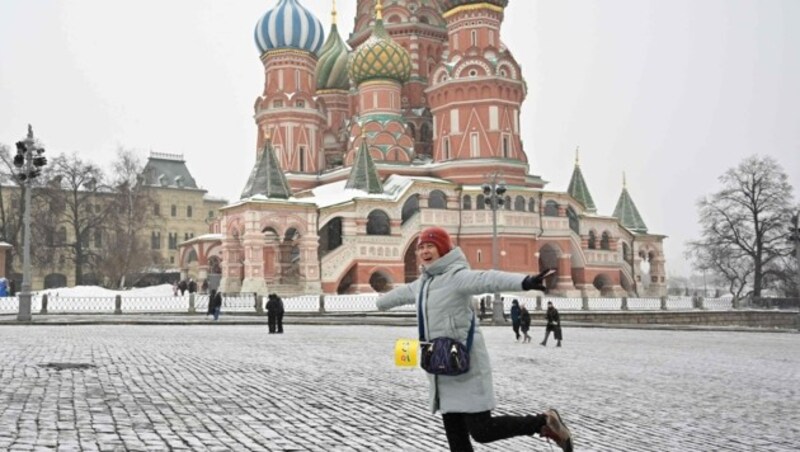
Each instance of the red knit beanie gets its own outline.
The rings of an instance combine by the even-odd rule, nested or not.
[[[425,243],[432,243],[437,249],[440,256],[443,256],[449,252],[452,248],[450,237],[447,231],[439,227],[429,227],[421,231],[418,242],[418,246],[419,246]]]

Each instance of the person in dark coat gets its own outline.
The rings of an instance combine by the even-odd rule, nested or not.
[[[529,312],[524,304],[521,308],[520,317],[520,327],[522,332],[524,336],[523,339],[523,343],[527,343],[531,341],[531,337],[528,333],[529,329],[530,329],[531,319]]]
[[[546,315],[546,328],[544,340],[539,344],[545,347],[547,342],[550,332],[554,332],[554,336],[557,341],[557,347],[561,347],[562,333],[561,331],[560,318],[559,314],[557,310],[549,300]]]
[[[285,310],[284,309],[284,304],[281,298],[276,293],[276,308],[277,306],[276,315],[276,333],[283,334],[283,319]]]
[[[188,284],[186,280],[181,280],[178,284],[178,288],[180,292],[180,293],[182,297],[185,293],[188,287]]]
[[[512,323],[512,328],[515,334],[517,343],[520,339],[520,332],[519,334],[520,326],[520,309],[518,300],[514,299],[512,302],[512,306],[510,312]]]
[[[16,284],[14,279],[10,279],[9,282],[9,293],[12,297],[16,295]]]
[[[417,247],[417,256],[422,265],[421,276],[414,282],[397,287],[379,297],[375,306],[381,311],[405,305],[416,305],[421,340],[445,337],[464,342],[473,330],[473,336],[469,356],[469,368],[466,373],[454,376],[428,374],[429,388],[429,406],[433,413],[441,412],[450,451],[473,452],[471,438],[482,444],[513,437],[539,435],[553,440],[566,452],[573,452],[572,435],[555,409],[536,414],[523,416],[493,416],[491,410],[496,408],[491,366],[486,343],[472,306],[472,297],[477,294],[506,291],[535,290],[546,290],[543,281],[553,270],[546,270],[535,276],[498,271],[472,271],[462,249],[453,246],[447,231],[439,227],[430,227],[421,231]]]
[[[222,305],[222,298],[221,293],[216,290],[212,289],[209,298],[209,305],[210,309],[215,321],[218,321]]]
[[[190,294],[193,294],[197,292],[197,283],[192,279],[190,279],[187,287]]]
[[[266,307],[268,319],[268,328],[269,334],[274,334],[277,330],[276,326],[277,320],[278,303],[276,294],[272,293],[268,295],[268,300],[265,307]]]

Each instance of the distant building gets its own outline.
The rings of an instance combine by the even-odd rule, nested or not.
[[[142,183],[151,188],[151,193],[155,203],[151,206],[153,217],[152,227],[140,232],[142,239],[150,244],[150,250],[155,252],[150,267],[141,269],[141,273],[152,273],[156,278],[152,281],[158,281],[157,275],[169,273],[177,277],[181,268],[189,269],[194,277],[200,277],[194,257],[190,253],[184,263],[179,262],[178,247],[180,243],[205,234],[218,214],[220,208],[228,204],[227,200],[210,197],[205,189],[199,188],[189,172],[182,155],[151,152],[144,169]],[[61,253],[56,252],[53,260],[47,267],[33,266],[31,282],[33,290],[76,285],[74,264]],[[20,188],[15,185],[2,186],[3,204],[9,213],[20,209]],[[74,234],[67,226],[60,226],[51,242],[57,248],[59,244],[74,242]],[[22,255],[21,244],[13,263],[14,272],[6,277],[14,280],[18,289],[22,284]],[[95,231],[85,245],[90,249],[101,249],[106,243],[101,231]],[[82,284],[101,284],[92,268],[86,266]],[[97,202],[102,202],[103,194],[99,192]],[[52,240],[45,240],[45,247]]]
[[[547,190],[541,177],[531,174],[521,138],[520,110],[528,92],[520,66],[499,38],[507,0],[445,0],[383,4],[370,0],[358,0],[355,24],[347,45],[338,33],[335,14],[326,40],[321,22],[296,0],[284,0],[257,20],[255,39],[264,68],[265,85],[254,106],[257,140],[255,164],[239,200],[224,207],[211,235],[195,238],[181,246],[181,256],[198,256],[200,269],[219,264],[224,292],[337,293],[384,291],[419,277],[415,252],[419,230],[432,224],[446,228],[475,269],[492,269],[493,220],[481,187],[493,174],[507,185],[503,206],[497,214],[501,269],[529,273],[556,267],[559,273],[548,283],[553,293],[566,296],[623,294],[662,295],[666,289],[662,235],[650,233],[624,185],[613,215],[599,215],[577,160],[567,193]]]

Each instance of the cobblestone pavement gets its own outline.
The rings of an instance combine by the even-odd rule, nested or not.
[[[414,327],[358,326],[289,326],[285,335],[267,335],[264,326],[211,324],[196,326],[97,325],[93,326],[1,326],[0,332],[0,450],[94,450],[437,451],[447,450],[440,418],[426,411],[427,383],[422,371],[393,368],[393,339],[414,336]],[[484,328],[492,359],[499,414],[525,414],[556,406],[575,435],[578,451],[794,451],[800,449],[800,334],[583,329],[566,329],[564,348],[514,343],[510,328]],[[476,451],[550,451],[548,444],[537,438],[520,438],[476,446]],[[91,364],[87,369],[44,367],[47,363]]]

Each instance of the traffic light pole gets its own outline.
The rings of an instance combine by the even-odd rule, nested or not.
[[[25,191],[23,207],[24,208],[23,225],[24,229],[23,242],[23,278],[19,299],[17,321],[31,321],[31,260],[30,256],[31,236],[31,208],[32,186],[31,181],[39,175],[42,167],[48,162],[43,155],[44,149],[36,145],[33,133],[32,126],[28,124],[28,133],[26,139],[16,143],[17,153],[14,159],[14,165],[22,171],[17,175]]]
[[[19,321],[32,321],[31,308],[32,303],[31,284],[31,274],[30,252],[31,230],[30,220],[31,214],[31,178],[26,178],[23,183],[25,188],[24,209],[25,208],[23,222],[24,227],[23,262],[23,280],[19,297],[19,309],[17,319]],[[33,142],[32,132],[29,127],[29,133],[26,142],[27,149],[25,156],[25,173],[30,174],[33,170],[32,155],[31,157]]]

